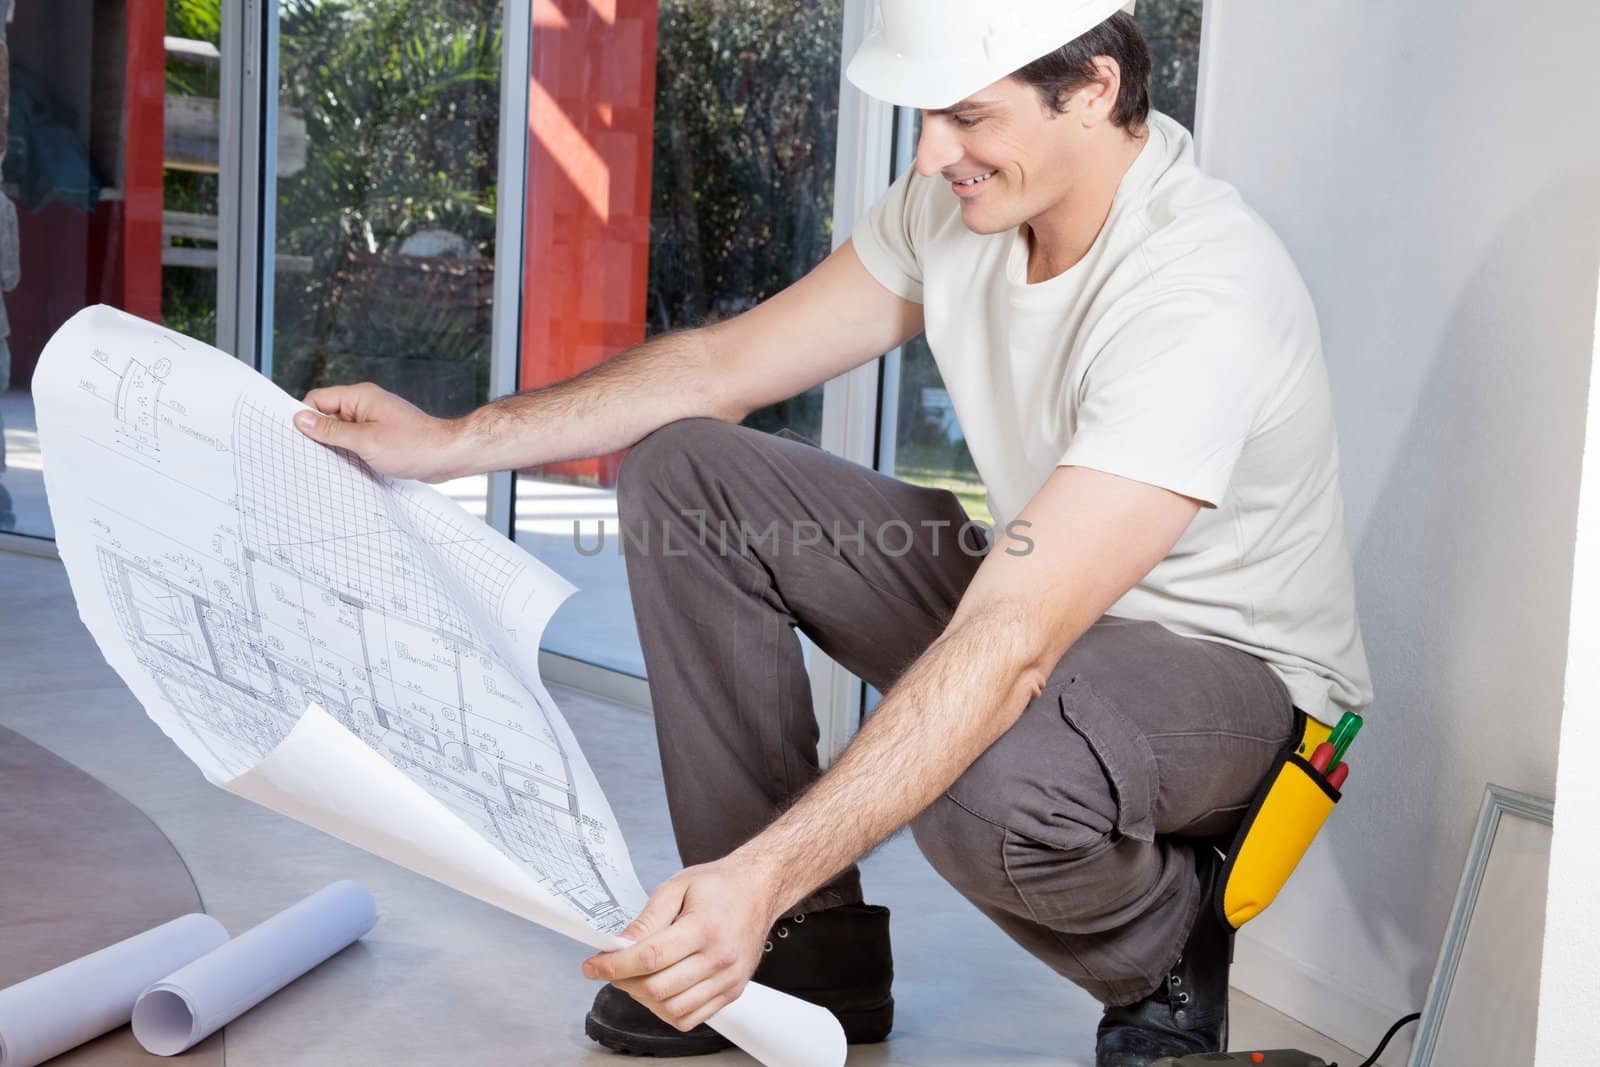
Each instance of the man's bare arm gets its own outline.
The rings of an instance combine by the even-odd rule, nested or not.
[[[793,396],[900,345],[922,329],[922,306],[902,299],[875,282],[848,242],[800,280],[767,301],[725,322],[653,338],[559,383],[495,401],[458,420],[436,419],[371,383],[314,390],[305,399],[322,417],[303,412],[296,424],[313,439],[355,451],[377,469],[391,475],[435,481],[491,470],[514,469],[608,453],[629,446],[661,425],[700,415],[736,422],[762,406]]]
[[[738,995],[760,955],[761,937],[780,914],[925,809],[1012,724],[1041,691],[1057,661],[1091,624],[1171,550],[1198,510],[1199,502],[1159,488],[1082,467],[1060,467],[1021,514],[1030,546],[1004,539],[984,561],[941,636],[904,672],[836,765],[772,825],[723,860],[688,869],[662,885],[627,935],[640,939],[636,947],[592,958],[585,973],[611,979],[677,1026],[689,1028]]]
[[[1056,663],[1079,637],[1172,549],[1199,509],[1200,503],[1170,491],[1087,468],[1060,467],[1021,513],[1029,546],[1004,538],[982,564],[944,631],[888,694],[834,769],[767,830],[733,855],[779,870],[780,907],[791,905],[893,833],[940,796],[1019,716],[1044,687]]]

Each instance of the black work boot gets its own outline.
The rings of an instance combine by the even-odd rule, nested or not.
[[[1228,974],[1233,954],[1234,931],[1217,917],[1215,902],[1222,859],[1211,841],[1196,841],[1196,863],[1202,894],[1198,919],[1170,973],[1153,992],[1134,1004],[1106,1008],[1097,1029],[1096,1067],[1146,1067],[1162,1057],[1226,1051],[1227,1043]]]
[[[892,975],[888,908],[853,903],[820,911],[788,915],[773,926],[753,980],[827,1008],[839,1019],[850,1044],[884,1041],[891,1029],[893,1016]],[[703,1023],[687,1032],[678,1031],[613,984],[602,987],[584,1023],[588,1037],[614,1051],[641,1055],[688,1056],[712,1053],[731,1047],[731,1042]]]

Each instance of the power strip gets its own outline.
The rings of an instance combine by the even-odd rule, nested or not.
[[[1163,1058],[1153,1062],[1149,1067],[1203,1067],[1207,1065],[1259,1065],[1263,1067],[1338,1067],[1314,1055],[1293,1048],[1255,1051],[1205,1053]],[[1396,1021],[1385,1035],[1374,1052],[1359,1067],[1364,1067],[1375,1062],[1401,1027],[1422,1017],[1419,1013],[1412,1013]]]
[[[1150,1067],[1196,1067],[1228,1064],[1252,1067],[1331,1067],[1327,1062],[1318,1057],[1298,1050],[1288,1049],[1258,1051],[1196,1054],[1175,1058],[1163,1058],[1155,1061]]]

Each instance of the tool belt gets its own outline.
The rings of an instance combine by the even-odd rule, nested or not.
[[[1319,744],[1329,739],[1331,728],[1296,708],[1294,727],[1288,741],[1277,756],[1236,833],[1220,876],[1223,889],[1215,898],[1219,918],[1235,930],[1266,909],[1284,885],[1342,795],[1307,760]]]

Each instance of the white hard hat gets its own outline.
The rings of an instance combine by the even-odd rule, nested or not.
[[[1084,34],[1120,10],[1133,14],[1136,0],[879,0],[876,23],[852,58],[846,72],[850,81],[869,95],[897,105],[931,110],[947,107]]]

